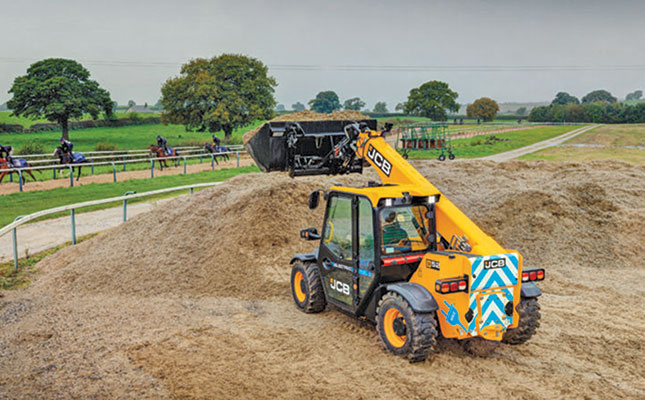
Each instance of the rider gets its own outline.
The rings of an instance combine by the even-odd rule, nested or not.
[[[13,152],[13,147],[8,145],[6,146],[0,145],[0,158],[5,158],[7,162],[11,165],[15,165],[13,157],[12,158]]]
[[[74,159],[72,151],[73,147],[73,143],[61,137],[60,142],[60,146],[63,153],[68,155],[71,161]]]
[[[397,223],[396,219],[397,213],[391,210],[385,218],[383,222],[383,236],[382,241],[383,245],[393,245],[398,243],[402,240],[408,239],[408,235],[406,231]]]
[[[213,139],[214,146],[213,146],[215,150],[219,151],[220,147],[221,140],[215,135],[212,135],[212,139]]]
[[[158,135],[156,139],[157,139],[157,147],[162,148],[164,152],[164,154],[168,154],[168,150],[167,141],[165,138]]]

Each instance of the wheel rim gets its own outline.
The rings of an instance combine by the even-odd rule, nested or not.
[[[306,293],[303,287],[304,287],[304,277],[301,271],[297,271],[294,277],[293,289],[297,299],[300,303],[304,302],[306,298]]]
[[[407,338],[407,336],[404,331],[402,335],[401,329],[402,331],[401,326],[405,332],[405,321],[400,311],[394,308],[389,308],[386,312],[384,316],[384,329],[385,335],[389,343],[393,346],[399,348],[405,345]]]

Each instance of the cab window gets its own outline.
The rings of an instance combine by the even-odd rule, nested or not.
[[[336,256],[341,259],[348,260],[352,260],[352,204],[350,198],[335,196],[330,198],[329,204],[327,221],[325,225],[324,242],[327,248]]]
[[[398,254],[413,251],[420,251],[425,250],[429,247],[430,243],[427,237],[430,232],[427,216],[428,208],[424,205],[414,205],[410,206],[406,206],[387,208],[380,211],[380,218],[382,230],[382,254],[386,255],[391,254]]]

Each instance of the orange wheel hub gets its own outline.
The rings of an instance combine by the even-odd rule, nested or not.
[[[400,311],[395,308],[391,308],[386,311],[383,321],[385,336],[391,345],[398,348],[402,347],[405,345],[407,338],[405,321]]]
[[[293,288],[296,295],[297,300],[301,303],[305,302],[306,297],[306,293],[304,287],[304,277],[301,271],[297,271],[294,277]]]

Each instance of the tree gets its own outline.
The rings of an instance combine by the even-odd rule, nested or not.
[[[43,117],[50,121],[58,123],[61,127],[63,138],[68,139],[68,125],[69,119],[81,118],[85,113],[90,114],[96,120],[102,111],[108,116],[112,114],[113,102],[108,91],[99,87],[96,81],[89,79],[90,73],[80,64],[73,60],[52,58],[39,61],[28,67],[26,75],[15,78],[9,93],[13,93],[12,99],[7,102],[7,106],[14,111],[12,115],[18,116],[22,115],[35,119]]]
[[[447,83],[436,81],[430,81],[423,84],[418,88],[412,89],[409,94],[408,99],[404,104],[404,109],[405,114],[422,116],[436,120],[445,120],[447,115],[446,110],[453,112],[457,112],[460,107],[456,100],[458,94],[450,89]]]
[[[335,110],[340,110],[341,106],[339,99],[337,95],[334,91],[322,91],[317,94],[315,99],[310,100],[309,103],[310,109],[322,113],[330,113]]]
[[[576,104],[580,104],[580,101],[576,97],[569,94],[565,92],[561,92],[557,93],[554,99],[551,103],[553,105],[559,105]]]
[[[127,104],[128,104],[128,108],[130,108],[136,106],[136,102],[133,100],[129,100]]]
[[[523,116],[527,115],[527,108],[525,107],[521,107],[516,110],[516,114],[519,116]]]
[[[305,110],[305,106],[301,103],[299,102],[295,102],[297,103],[292,104],[292,110],[296,112],[300,112]]]
[[[374,105],[373,112],[376,113],[388,113],[387,107],[385,102],[378,102]]]
[[[283,104],[279,104],[275,107],[275,111],[278,112],[282,112],[286,111],[286,109],[284,105]]]
[[[173,123],[185,125],[186,129],[214,132],[224,130],[226,138],[230,137],[234,129],[247,125],[256,120],[270,119],[276,102],[273,96],[274,89],[277,84],[273,77],[268,76],[268,69],[260,60],[242,55],[224,54],[208,59],[194,59],[182,66],[180,76],[168,79],[163,85],[161,102],[165,111],[162,115],[163,124]]]
[[[395,111],[400,112],[404,110],[404,104],[402,103],[398,103],[395,108]]]
[[[637,90],[633,92],[628,94],[627,93],[626,100],[630,101],[631,100],[637,100],[641,99],[643,94],[642,90]]]
[[[366,103],[362,101],[359,97],[354,97],[356,98],[351,98],[346,100],[343,104],[343,109],[348,110],[360,111],[366,104]]]
[[[589,93],[582,98],[582,103],[586,103],[603,102],[613,103],[617,102],[617,98],[611,95],[611,93],[605,90],[596,90]]]
[[[486,122],[494,120],[499,110],[499,106],[495,101],[487,97],[483,97],[476,100],[471,104],[467,106],[467,118],[472,118],[474,117],[481,118]]]

